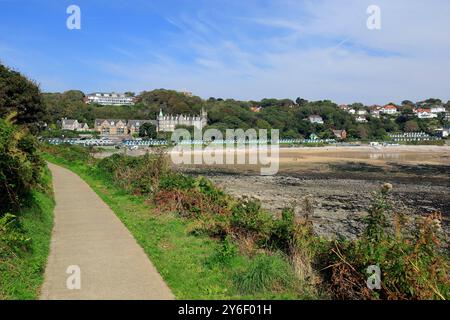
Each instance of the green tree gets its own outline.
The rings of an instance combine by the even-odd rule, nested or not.
[[[139,136],[142,137],[153,139],[155,139],[157,136],[157,130],[156,125],[153,124],[148,122],[141,125],[139,129]]]
[[[294,129],[290,129],[288,130],[282,134],[283,136],[283,138],[290,139],[297,139],[301,137],[299,133],[295,130]]]
[[[404,130],[406,132],[416,132],[420,130],[420,128],[416,120],[410,120],[405,123]]]
[[[83,102],[85,97],[85,95],[82,91],[78,90],[71,90],[67,91],[62,94],[62,98],[63,98],[68,101],[73,102]]]
[[[162,108],[162,111],[166,114],[200,114],[201,108],[205,106],[205,102],[201,98],[194,96],[190,97],[173,90],[158,89],[151,91],[144,91],[135,98],[137,102],[148,108],[150,107],[153,111],[159,112],[159,109]]]
[[[364,109],[364,104],[358,102],[356,103],[350,104],[349,107],[356,110],[360,110]]]
[[[412,101],[408,100],[403,100],[405,101],[402,101],[401,105],[404,107],[409,107],[411,108],[415,106],[415,105]]]
[[[305,106],[306,104],[307,106],[308,100],[298,97],[295,102],[296,102],[297,105],[301,107]]]
[[[22,75],[18,72],[10,69],[0,63],[0,117],[4,117],[14,112],[17,115],[15,121],[19,124],[26,124],[33,132],[37,132],[43,125],[46,115],[46,110],[42,100],[42,96],[38,86],[33,82]]]
[[[368,126],[362,125],[358,125],[357,130],[358,136],[359,138],[364,140],[368,138],[369,138],[369,131],[367,127]]]
[[[256,127],[260,129],[271,129],[271,126],[266,120],[262,119],[258,119],[256,122]]]
[[[334,133],[329,129],[324,129],[324,130],[320,132],[319,137],[322,139],[331,139],[335,138]]]
[[[434,98],[430,98],[426,100],[425,99],[424,103],[429,106],[441,105],[443,100]]]

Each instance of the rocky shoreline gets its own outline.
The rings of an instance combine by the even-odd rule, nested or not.
[[[276,214],[280,212],[284,207],[295,204],[300,215],[304,197],[313,198],[314,206],[314,213],[310,215],[317,233],[328,238],[343,236],[347,238],[354,238],[363,231],[363,220],[372,202],[374,192],[378,190],[384,182],[390,182],[393,186],[392,197],[396,210],[401,210],[412,223],[419,216],[433,212],[441,212],[444,217],[444,231],[449,236],[450,190],[450,166],[435,166],[423,168],[416,166],[410,168],[393,166],[387,167],[377,167],[369,170],[364,166],[356,170],[355,163],[349,163],[334,167],[330,167],[326,170],[314,171],[282,171],[276,176],[261,176],[251,172],[224,171],[215,169],[195,168],[183,169],[187,173],[206,176],[231,195],[238,197],[253,197],[260,200],[264,208]]]

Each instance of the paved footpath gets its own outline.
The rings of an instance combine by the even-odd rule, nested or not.
[[[145,253],[122,223],[112,211],[90,187],[73,172],[55,165],[48,164],[53,176],[53,184],[56,203],[55,212],[55,223],[52,236],[50,253],[45,272],[45,278],[41,293],[41,299],[156,299],[160,300],[173,299],[173,295]],[[78,283],[75,277],[78,273],[76,269],[69,269],[70,273],[65,273],[70,266],[78,266],[80,271],[80,289],[75,289]],[[69,285],[72,289],[68,289],[67,280],[69,279]]]

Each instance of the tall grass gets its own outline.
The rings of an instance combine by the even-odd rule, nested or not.
[[[278,255],[267,255],[261,254],[254,258],[248,269],[243,272],[235,274],[235,282],[242,293],[252,293],[266,291],[275,291],[293,285],[292,280],[293,279],[292,270],[286,259]]]

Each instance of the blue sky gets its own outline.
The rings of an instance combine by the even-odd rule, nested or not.
[[[44,91],[62,91],[70,89],[80,89],[86,92],[99,91],[139,91],[163,88],[190,91],[205,98],[210,96],[241,99],[282,98],[331,99],[339,103],[350,102],[376,103],[399,102],[405,99],[420,100],[430,97],[437,97],[446,101],[450,99],[450,0],[334,0],[240,0],[168,0],[162,1],[128,0],[0,0],[0,60],[36,80]],[[81,30],[66,29],[67,8],[72,3],[81,8]],[[381,30],[367,30],[367,6],[375,4],[381,8]]]

